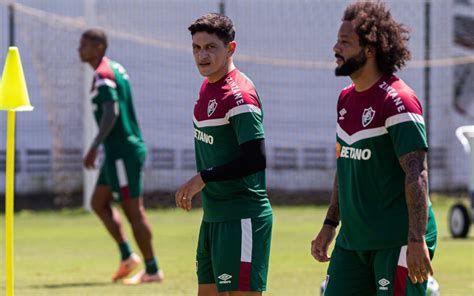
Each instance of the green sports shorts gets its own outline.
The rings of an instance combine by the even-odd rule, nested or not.
[[[216,284],[218,292],[233,291],[265,291],[266,287],[271,240],[272,227],[273,219],[272,214],[264,217],[242,219],[219,222],[202,222],[201,224],[197,249],[196,261],[198,284]]]
[[[145,151],[142,152],[132,153],[121,158],[113,159],[108,159],[106,157],[102,165],[99,176],[97,181],[97,185],[110,186],[111,188],[114,201],[121,202],[130,199],[142,196],[143,192],[143,172],[146,155]]]
[[[343,295],[378,296],[426,296],[427,282],[420,284],[413,284],[409,278],[406,260],[406,246],[378,250],[364,251],[353,251],[344,249],[336,245],[331,256],[326,283],[325,296],[345,296]],[[432,259],[436,243],[436,238],[431,241],[426,241]]]

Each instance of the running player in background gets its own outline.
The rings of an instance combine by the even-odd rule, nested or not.
[[[412,89],[393,73],[403,67],[411,55],[407,47],[408,31],[405,26],[395,21],[383,3],[363,1],[352,4],[345,11],[334,48],[337,63],[336,76],[350,76],[353,83],[341,91],[337,106],[337,142],[336,146],[337,168],[332,195],[326,218],[320,231],[312,242],[311,252],[315,259],[321,262],[330,261],[326,281],[325,296],[362,295],[425,295],[428,276],[433,273],[431,262],[435,250],[437,233],[435,220],[428,194],[427,142],[421,105]],[[327,254],[329,246],[335,236],[338,223],[342,223],[331,258]]]
[[[121,255],[121,261],[118,271],[112,277],[113,281],[117,281],[129,275],[141,262],[140,257],[132,252],[130,245],[126,237],[118,210],[110,205],[112,201],[120,202],[123,210],[132,227],[134,237],[144,257],[146,269],[138,273],[134,277],[124,280],[124,284],[137,284],[143,282],[160,282],[165,277],[159,267],[152,248],[152,232],[145,215],[142,194],[143,184],[143,167],[147,150],[141,136],[133,105],[131,90],[125,69],[118,63],[109,59],[105,55],[107,47],[107,38],[105,32],[99,29],[89,29],[82,34],[78,51],[82,62],[87,63],[94,69],[94,77],[91,90],[91,102],[94,108],[94,114],[99,130],[84,159],[84,166],[88,169],[94,169],[99,145],[104,144],[105,157],[91,202],[92,208],[102,221],[106,228],[118,245]]]
[[[261,295],[266,289],[272,226],[272,210],[267,196],[265,174],[266,162],[262,104],[252,82],[234,66],[232,57],[237,46],[234,40],[235,31],[231,20],[224,15],[212,13],[200,17],[188,28],[192,36],[193,55],[200,74],[205,77],[194,110],[194,140],[198,174],[193,177],[180,187],[175,196],[177,206],[186,210],[191,210],[193,197],[200,191],[204,213],[199,235],[196,259],[197,263],[198,296]]]

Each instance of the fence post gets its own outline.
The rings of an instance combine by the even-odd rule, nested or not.
[[[84,151],[86,151],[91,143],[97,130],[94,119],[92,107],[90,99],[90,89],[93,78],[93,72],[89,65],[85,64],[83,66],[84,87],[83,94],[85,98],[83,106],[84,110],[83,123],[84,130],[83,131],[83,143]],[[85,211],[90,212],[92,211],[90,203],[98,173],[96,170],[86,170],[84,167],[83,172],[83,207]],[[96,20],[96,12],[95,10],[96,0],[85,0],[84,3],[85,18],[87,26],[93,27],[97,25]]]
[[[13,3],[11,3],[8,5],[9,17],[9,46],[15,46],[15,7]]]
[[[219,10],[220,14],[226,15],[225,14],[225,0],[220,0],[219,5]]]
[[[424,113],[426,134],[428,146],[431,150],[434,147],[430,147],[431,130],[430,126],[431,122],[431,116],[430,112],[431,106],[431,94],[430,90],[431,84],[431,67],[430,63],[431,55],[431,41],[430,37],[431,33],[431,0],[425,0],[424,9],[425,18],[424,25],[425,32],[424,45],[424,77],[423,81],[424,85],[425,112]],[[432,178],[431,171],[430,158],[431,153],[427,153],[428,169],[428,175],[430,179]],[[431,193],[431,183],[433,182],[428,182],[428,189]]]

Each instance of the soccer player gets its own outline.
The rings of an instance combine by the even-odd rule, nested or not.
[[[352,4],[346,8],[334,47],[337,66],[335,70],[336,76],[349,76],[352,81],[351,85],[342,90],[337,105],[337,142],[336,146],[337,168],[330,205],[324,222],[320,231],[312,242],[311,252],[315,259],[321,262],[330,261],[326,281],[325,296],[364,295],[425,295],[427,279],[433,272],[431,261],[435,251],[437,233],[435,220],[428,194],[427,143],[422,108],[413,90],[393,73],[403,67],[410,56],[407,43],[409,37],[407,28],[393,19],[390,12],[382,2],[369,2],[365,1]],[[338,223],[342,224],[338,234],[332,256],[328,257],[328,248],[335,236]]]
[[[146,270],[137,273],[134,277],[124,280],[124,284],[137,284],[143,282],[160,282],[165,277],[159,267],[152,248],[152,233],[145,214],[142,195],[143,167],[147,150],[142,138],[134,110],[130,86],[127,73],[120,64],[105,57],[107,46],[107,38],[104,31],[95,28],[85,31],[82,35],[78,50],[81,61],[90,65],[94,70],[94,76],[91,89],[91,101],[93,105],[95,120],[100,128],[84,159],[84,166],[88,169],[94,169],[99,145],[103,145],[105,153],[105,159],[102,165],[91,203],[92,208],[102,221],[107,230],[118,245],[121,256],[121,262],[118,270],[112,277],[113,281],[117,281],[129,275],[141,262],[140,257],[133,253],[124,231],[118,210],[110,205],[112,201],[120,202],[122,209],[131,225],[135,239],[145,260]]]
[[[198,173],[179,188],[175,195],[177,207],[187,210],[191,210],[193,197],[200,191],[204,212],[200,230],[196,257],[199,296],[211,296],[215,295],[228,296],[250,296],[261,295],[266,288],[272,226],[272,210],[267,196],[265,176],[266,162],[262,104],[252,82],[234,66],[233,55],[236,49],[235,32],[232,21],[224,15],[212,13],[199,18],[187,28],[191,31],[193,53],[196,65],[201,75],[205,77],[194,110],[194,131],[195,151]]]

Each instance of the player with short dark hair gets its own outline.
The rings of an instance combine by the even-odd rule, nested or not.
[[[437,235],[436,224],[428,194],[427,143],[425,124],[420,103],[414,91],[394,73],[403,67],[410,56],[407,43],[409,37],[407,28],[393,19],[390,12],[382,2],[355,2],[346,8],[334,47],[337,67],[334,73],[338,76],[350,76],[353,83],[341,91],[337,105],[337,142],[336,146],[337,168],[330,205],[323,226],[312,243],[311,252],[315,259],[322,262],[330,261],[326,282],[325,296],[364,295],[425,295],[428,276],[433,273],[431,262],[435,250]],[[342,223],[331,258],[327,254],[328,248],[335,236],[338,223]]]
[[[252,296],[261,295],[266,289],[272,226],[272,210],[267,196],[265,176],[266,162],[262,103],[251,80],[238,70],[233,63],[233,57],[236,47],[234,26],[229,18],[221,14],[211,13],[201,17],[188,27],[192,37],[193,54],[198,70],[205,78],[200,90],[198,99],[194,108],[194,131],[195,149],[198,174],[193,177],[180,187],[175,196],[177,206],[187,210],[191,210],[193,197],[200,191],[204,213],[199,235],[196,259],[197,263],[198,296]]]
[[[108,43],[106,34],[102,29],[94,28],[86,31],[82,34],[78,50],[82,62],[87,63],[94,69],[94,75],[91,91],[91,102],[94,107],[94,115],[99,128],[98,132],[84,159],[84,166],[89,169],[94,169],[98,148],[102,144],[104,148],[105,156],[91,201],[92,208],[102,221],[106,228],[118,245],[121,255],[121,262],[118,270],[111,278],[116,281],[126,277],[139,265],[141,261],[139,256],[133,253],[124,231],[119,213],[116,208],[111,206],[112,201],[120,202],[123,210],[132,227],[134,237],[144,257],[146,269],[129,279],[124,280],[124,284],[136,284],[144,282],[159,282],[163,280],[164,274],[159,268],[153,250],[151,229],[146,218],[142,195],[143,191],[143,170],[147,149],[142,137],[134,109],[128,75],[123,66],[105,56]]]

